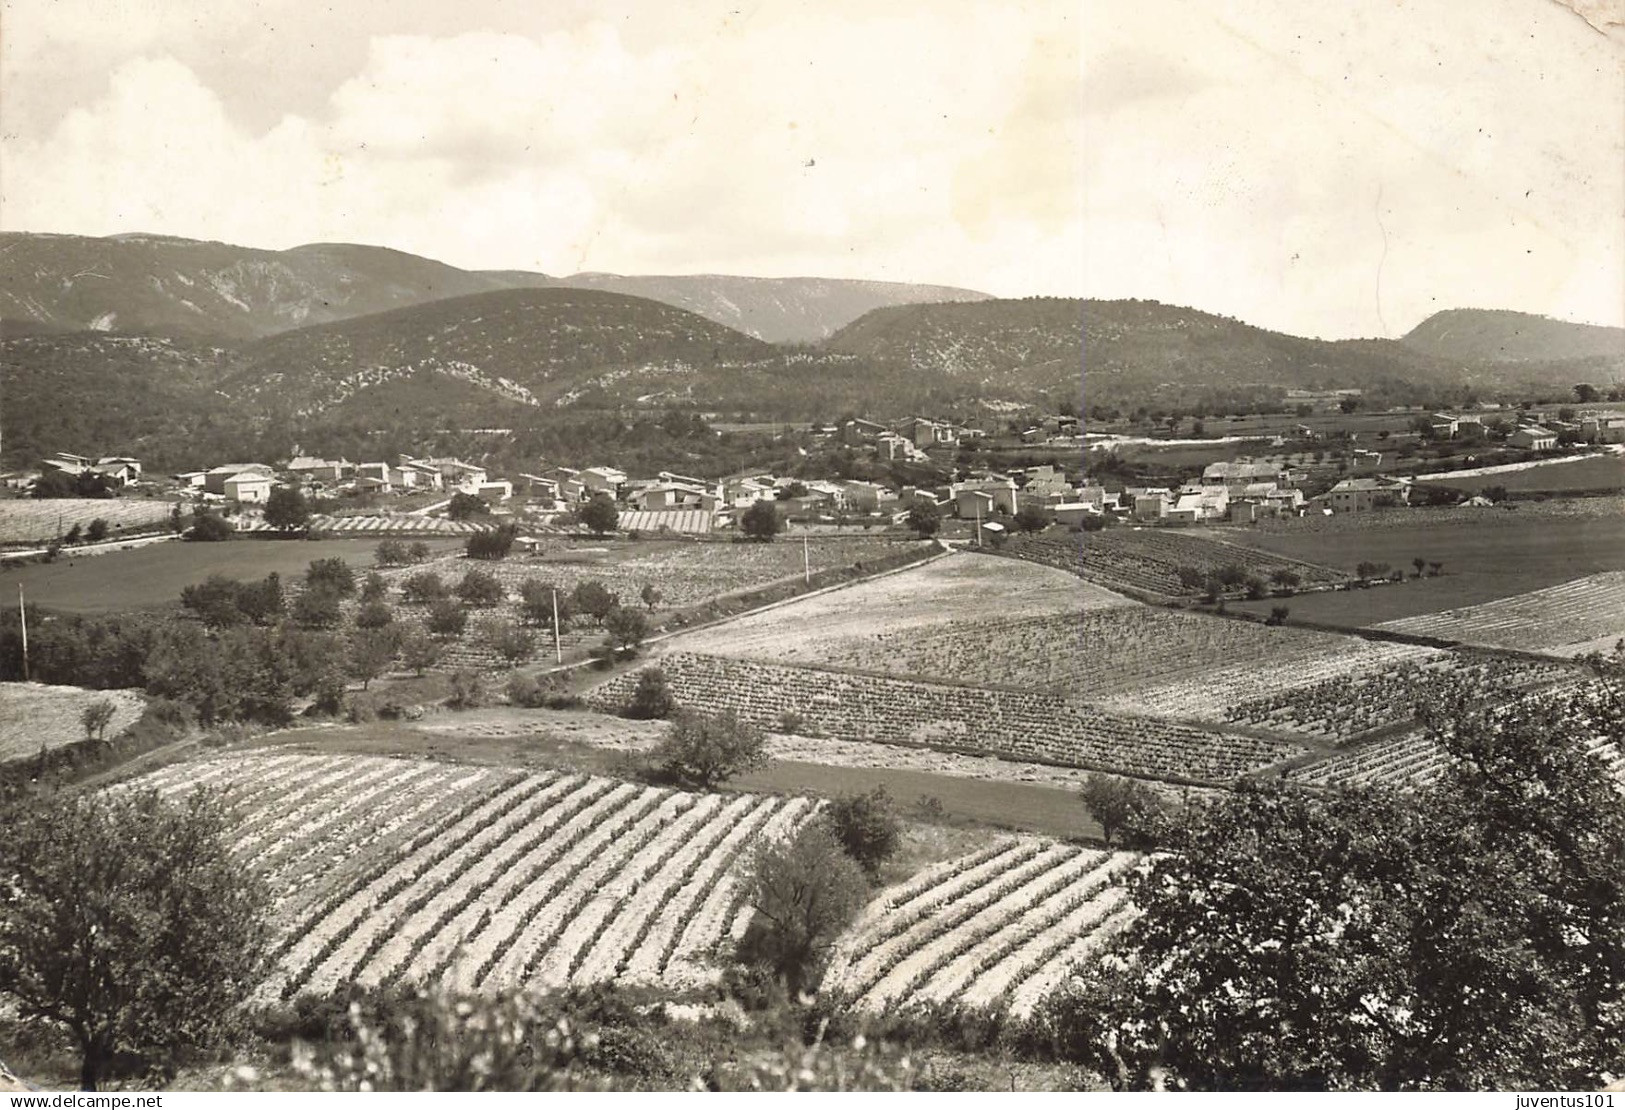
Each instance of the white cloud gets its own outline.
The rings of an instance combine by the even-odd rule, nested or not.
[[[269,246],[333,239],[387,244],[469,267],[795,273],[948,282],[1015,294],[1076,291],[1080,273],[1075,211],[1077,45],[1064,2],[1045,0],[1014,20],[982,5],[917,6],[909,12],[778,8],[698,34],[641,42],[603,21],[544,33],[392,34],[371,39],[363,68],[337,86],[321,111],[286,115],[267,131],[246,127],[195,70],[164,54],[124,60],[97,97],[45,132],[7,136],[0,179],[0,216],[7,227],[103,234],[139,229]]]

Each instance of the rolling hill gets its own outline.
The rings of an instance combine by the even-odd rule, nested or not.
[[[398,382],[445,379],[527,408],[568,405],[593,392],[607,392],[620,400],[684,390],[706,373],[776,365],[779,349],[690,312],[648,300],[600,291],[554,288],[499,291],[443,300],[283,334],[243,347],[220,389],[248,409],[273,419],[298,421],[344,404],[375,405]]]
[[[90,330],[250,339],[443,299],[512,288],[581,288],[644,297],[690,311],[769,342],[815,343],[868,311],[886,305],[982,298],[984,294],[949,287],[817,278],[767,279],[721,275],[641,276],[584,273],[562,278],[522,271],[467,271],[397,250],[349,244],[311,244],[277,252],[166,236],[134,234],[103,238],[13,232],[0,234],[0,314],[10,335],[23,329]]]
[[[1551,362],[1605,358],[1625,365],[1625,329],[1576,323],[1507,310],[1454,309],[1433,314],[1405,335],[1401,340],[1406,346],[1436,358],[1475,362]]]

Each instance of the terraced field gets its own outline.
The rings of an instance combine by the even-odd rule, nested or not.
[[[464,536],[495,527],[488,521],[459,521],[406,513],[391,514],[382,513],[374,515],[338,515],[318,514],[312,517],[309,526],[312,531],[343,537],[360,536]],[[247,533],[276,531],[261,519],[238,522],[238,531]]]
[[[797,719],[796,728],[835,739],[925,746],[1198,783],[1224,783],[1302,753],[1290,739],[1272,740],[1100,710],[1066,695],[1041,690],[913,681],[848,671],[773,664],[708,655],[675,652],[659,659],[678,704],[710,712],[730,712],[767,730],[783,730],[790,714]],[[611,712],[619,709],[630,697],[639,673],[627,672],[589,691],[588,702]]]
[[[1557,585],[1479,604],[1385,622],[1375,627],[1478,644],[1571,654],[1573,649],[1586,650],[1603,647],[1612,638],[1625,637],[1625,572],[1608,572],[1586,576]]]
[[[1096,953],[1135,916],[1123,882],[1138,861],[1132,854],[1079,848],[1037,838],[1002,838],[979,852],[940,863],[877,895],[836,947],[821,989],[839,993],[860,1010],[888,1014],[920,1003],[949,1002],[1027,1017],[1045,994]]]
[[[743,934],[751,912],[737,897],[736,865],[744,848],[791,832],[815,810],[807,799],[687,794],[600,778],[371,757],[251,753],[175,765],[114,789],[154,788],[173,798],[200,784],[228,790],[239,862],[267,879],[276,895],[276,967],[260,993],[263,1000],[334,991],[350,983],[445,982],[470,991],[614,981],[696,987],[715,978],[714,952],[725,939]]]
[[[104,737],[111,740],[140,717],[146,703],[141,694],[126,690],[93,690],[80,687],[8,682],[0,684],[0,763],[36,755],[43,748],[54,748],[86,739],[80,716],[85,707],[103,700],[114,705],[114,713],[104,732]]]

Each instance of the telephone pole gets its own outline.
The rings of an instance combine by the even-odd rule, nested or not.
[[[31,681],[30,674],[26,612],[22,582],[18,582],[19,614],[21,625],[21,637],[23,672],[23,678],[25,682]]]
[[[804,583],[810,585],[810,556],[808,544],[808,537],[805,532],[803,535],[804,559]]]
[[[559,622],[557,587],[551,589],[553,616],[553,627],[555,642],[555,649],[556,663],[562,665],[562,649]]]

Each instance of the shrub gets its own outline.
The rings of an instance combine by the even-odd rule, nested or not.
[[[394,612],[388,604],[380,600],[373,600],[362,605],[355,617],[356,626],[363,629],[377,629],[386,627],[394,622]]]
[[[806,823],[791,839],[767,843],[757,850],[749,864],[743,889],[756,912],[735,953],[742,962],[767,967],[782,980],[791,996],[816,985],[835,940],[862,908],[869,890],[862,869],[847,855],[824,822]]]
[[[535,636],[512,621],[502,620],[487,626],[485,636],[488,646],[512,667],[534,654],[536,643]]]
[[[108,522],[103,518],[96,518],[90,522],[85,532],[84,539],[89,543],[97,543],[105,538],[109,530]]]
[[[390,539],[380,542],[375,551],[375,561],[378,565],[390,567],[406,565],[410,559],[408,549],[402,541]]]
[[[457,491],[448,502],[445,512],[448,518],[455,521],[463,521],[478,517],[490,515],[490,506],[478,496]]]
[[[384,601],[387,597],[388,586],[384,578],[375,571],[368,573],[362,584],[360,592],[360,599],[364,602]]]
[[[215,514],[199,510],[194,512],[191,527],[183,534],[186,540],[205,542],[217,542],[231,539],[235,534],[235,529],[230,522]]]
[[[514,705],[526,708],[543,708],[551,705],[558,695],[558,688],[555,680],[521,673],[516,671],[510,677],[505,691],[509,702]]]
[[[877,877],[881,867],[897,850],[901,842],[901,824],[896,815],[892,798],[882,784],[866,794],[842,795],[828,806],[823,816],[835,838],[850,857],[857,862],[871,880]]]
[[[755,541],[768,542],[782,530],[783,525],[774,503],[767,501],[757,501],[748,508],[740,519],[740,528],[745,536]]]
[[[302,626],[309,628],[327,628],[337,624],[341,614],[340,598],[328,589],[308,589],[297,597],[292,607],[292,618]]]
[[[618,653],[634,654],[649,632],[648,618],[643,612],[636,609],[617,607],[609,613],[604,622],[608,635],[606,644]]]
[[[665,719],[670,715],[675,705],[666,674],[658,667],[648,667],[640,672],[637,685],[622,715],[632,719]]]
[[[606,617],[619,606],[618,598],[600,580],[588,579],[580,582],[572,592],[571,597],[572,607],[577,611],[593,619],[602,625]]]
[[[686,711],[678,714],[651,756],[654,766],[664,776],[683,785],[708,790],[715,789],[728,779],[746,771],[760,768],[767,763],[764,736],[758,729],[730,714],[708,714]]]
[[[432,556],[432,549],[425,541],[415,541],[407,548],[407,561],[411,564],[418,564],[428,561]]]
[[[486,691],[483,678],[479,672],[465,668],[460,668],[451,675],[450,683],[451,691],[446,703],[451,708],[463,710],[477,708],[484,704],[486,699]]]

